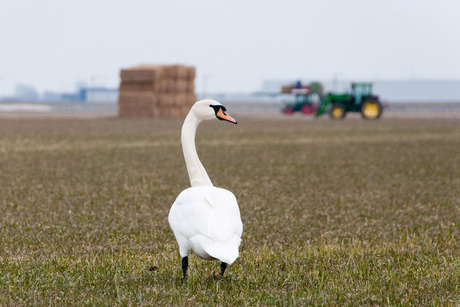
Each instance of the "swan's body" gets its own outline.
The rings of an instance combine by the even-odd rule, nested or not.
[[[222,262],[229,264],[233,263],[238,256],[238,248],[241,242],[242,226],[239,209],[235,197],[231,192],[227,190],[209,186],[202,186],[189,188],[180,193],[171,210],[169,221],[178,242],[181,256],[186,257],[191,249],[198,257],[208,260],[213,259],[218,259]]]
[[[191,250],[199,257],[207,260],[216,259],[221,260],[221,274],[223,275],[227,264],[232,264],[238,256],[243,226],[241,221],[239,208],[235,196],[228,190],[214,187],[198,157],[195,146],[195,132],[201,121],[216,118],[236,123],[236,121],[225,113],[226,109],[219,102],[212,100],[201,100],[194,105],[184,121],[181,133],[182,146],[187,169],[192,186],[181,192],[172,206],[168,218],[170,226],[173,231],[179,246],[179,251],[182,258],[183,275],[185,280],[188,263],[188,256]]]

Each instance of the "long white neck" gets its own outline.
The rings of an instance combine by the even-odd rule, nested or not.
[[[213,186],[213,185],[202,164],[198,156],[195,145],[195,136],[197,128],[201,121],[191,111],[185,119],[182,127],[181,134],[181,140],[183,152],[188,173],[190,181],[192,187],[199,186]]]

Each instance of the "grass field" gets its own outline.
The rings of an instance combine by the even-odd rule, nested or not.
[[[215,185],[232,190],[239,201],[244,228],[240,257],[227,269],[225,278],[218,278],[219,264],[190,257],[189,278],[186,284],[181,283],[180,258],[175,240],[167,222],[169,209],[175,198],[189,184],[179,141],[180,121],[106,119],[102,120],[12,119],[0,120],[0,305],[168,305],[175,306],[228,305],[290,306],[319,305],[459,305],[460,298],[460,120],[383,119],[376,122],[353,119],[337,122],[327,120],[307,121],[299,119],[281,120],[238,118],[238,126],[220,122],[205,123],[198,129],[197,144],[199,155]]]

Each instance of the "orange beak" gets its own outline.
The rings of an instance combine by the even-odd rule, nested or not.
[[[216,115],[219,119],[228,121],[232,123],[237,124],[237,121],[233,118],[227,114],[223,110],[221,107],[216,114]]]

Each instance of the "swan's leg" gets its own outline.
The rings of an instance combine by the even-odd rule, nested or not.
[[[224,274],[224,272],[227,267],[227,263],[223,262],[222,261],[220,267],[221,265],[221,276],[225,275]]]
[[[188,256],[186,256],[182,258],[182,263],[183,277],[183,281],[185,281],[187,277],[186,272],[187,274],[188,262]]]

